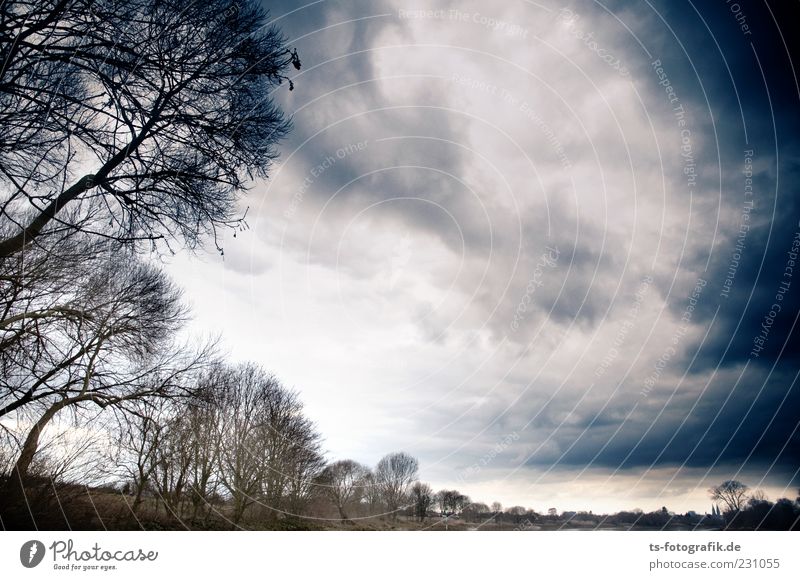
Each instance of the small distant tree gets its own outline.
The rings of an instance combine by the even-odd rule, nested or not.
[[[379,461],[376,467],[374,475],[376,484],[389,512],[396,518],[397,512],[406,497],[413,482],[417,479],[418,467],[418,460],[405,452],[389,453]]]
[[[360,500],[363,492],[363,488],[369,474],[369,469],[353,460],[339,460],[325,468],[318,479],[318,485],[323,494],[335,505],[342,521],[348,521],[347,508]]]
[[[736,480],[727,480],[721,484],[709,489],[709,494],[714,501],[720,501],[724,503],[730,512],[737,512],[741,510],[746,500],[748,491],[748,486]]]
[[[501,513],[503,509],[501,503],[497,501],[496,501],[491,504],[491,509],[494,515],[496,516],[500,513]]]
[[[524,517],[528,514],[528,510],[522,506],[512,506],[514,507],[507,508],[505,512],[516,525],[522,523]]]
[[[489,512],[489,507],[485,504],[481,502],[471,502],[462,509],[462,515],[468,520],[477,522]]]
[[[421,521],[424,521],[430,509],[434,503],[434,494],[431,488],[427,483],[416,482],[412,485],[410,494],[415,516]]]
[[[436,496],[436,501],[442,516],[447,517],[458,516],[470,503],[470,498],[456,490],[440,490]]]

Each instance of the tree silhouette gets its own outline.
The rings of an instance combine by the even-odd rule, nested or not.
[[[323,494],[329,498],[337,509],[342,521],[348,521],[347,510],[349,506],[359,501],[363,493],[363,489],[370,469],[352,460],[345,459],[334,462],[323,470],[318,479],[318,484]]]
[[[377,464],[374,475],[376,485],[389,511],[395,519],[398,510],[406,497],[412,483],[417,479],[418,467],[417,459],[404,452],[396,452],[384,456]]]
[[[435,500],[435,496],[429,484],[416,481],[411,488],[410,495],[414,510],[414,514],[420,521],[424,521],[429,511]]]
[[[277,154],[275,146],[290,126],[270,95],[286,79],[287,66],[301,67],[297,53],[286,48],[281,32],[268,24],[267,14],[256,1],[214,0],[187,3],[180,0],[12,0],[1,4],[0,22],[0,225],[11,225],[13,230],[0,241],[0,257],[8,257],[42,236],[74,229],[127,242],[142,240],[177,240],[191,247],[199,244],[205,232],[216,236],[218,228],[240,224],[237,203],[250,176],[264,176]]]
[[[749,488],[744,484],[736,480],[727,480],[720,485],[710,488],[709,493],[712,499],[716,501],[721,501],[727,506],[729,511],[736,512],[741,510],[745,502]]]

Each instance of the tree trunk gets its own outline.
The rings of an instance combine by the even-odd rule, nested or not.
[[[137,486],[135,497],[131,509],[133,514],[135,515],[137,514],[142,502],[142,497],[145,484],[142,480]]]
[[[25,489],[29,481],[29,470],[39,445],[39,440],[41,432],[58,412],[72,402],[69,398],[55,403],[49,408],[45,412],[34,425],[28,434],[23,444],[20,454],[5,483],[4,488],[0,489],[1,504],[0,511],[6,511],[6,517],[18,511],[24,513],[23,506],[27,506]],[[24,514],[22,518],[28,518]]]
[[[242,519],[246,508],[245,502],[245,498],[238,492],[234,497],[234,513],[233,522],[234,526],[238,526]]]
[[[39,440],[41,432],[60,410],[71,404],[72,400],[68,399],[64,399],[53,404],[34,425],[28,434],[23,445],[19,456],[12,470],[12,474],[17,478],[18,482],[24,484],[28,477],[28,471],[32,462],[39,445]]]

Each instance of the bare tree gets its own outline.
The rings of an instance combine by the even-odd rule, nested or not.
[[[433,506],[435,498],[433,491],[429,484],[417,481],[411,486],[410,495],[411,501],[413,505],[415,515],[421,522],[425,520],[431,507]]]
[[[220,399],[219,481],[233,500],[233,523],[239,524],[248,508],[257,502],[274,517],[292,505],[296,510],[307,499],[314,479],[323,462],[320,446],[320,437],[313,424],[303,414],[303,408],[295,392],[287,390],[275,377],[253,363],[230,368],[218,374]]]
[[[148,402],[145,410],[123,417],[124,465],[137,497],[148,482],[169,514],[186,526],[199,520],[208,522],[213,502],[221,500],[220,491],[224,489],[232,501],[233,521],[239,524],[251,505],[259,503],[271,518],[287,509],[297,513],[303,510],[315,479],[324,465],[320,447],[320,437],[313,425],[304,415],[297,394],[287,390],[273,377],[255,365],[226,366],[217,363],[198,378],[190,398],[157,406],[160,401]]]
[[[466,519],[477,522],[486,514],[490,511],[488,506],[484,503],[480,502],[471,502],[462,508],[461,513]]]
[[[183,523],[183,518],[189,484],[190,470],[193,458],[193,438],[191,432],[187,427],[185,415],[174,413],[179,409],[173,409],[173,413],[167,417],[163,427],[163,434],[157,452],[153,474],[153,483],[159,502],[163,504],[168,515]]]
[[[529,514],[529,510],[522,506],[513,506],[506,509],[505,514],[510,517],[514,524],[518,524],[522,523],[524,517]]]
[[[306,420],[306,429],[300,429],[295,432],[292,451],[285,460],[282,468],[287,475],[287,482],[285,502],[286,509],[293,515],[300,515],[306,511],[308,503],[313,495],[315,480],[325,466],[325,461],[321,447],[321,437],[315,430],[310,422]]]
[[[258,446],[259,409],[263,402],[263,372],[254,365],[245,365],[237,368],[231,368],[219,377],[222,409],[220,425],[221,440],[220,449],[220,480],[233,502],[233,524],[238,525],[241,521],[247,508],[256,502],[261,488],[261,469]]]
[[[388,510],[394,518],[407,495],[411,484],[417,479],[418,467],[417,459],[404,452],[396,452],[384,456],[378,463],[374,472],[375,482],[382,496]]]
[[[736,480],[727,480],[721,484],[709,489],[709,494],[714,501],[722,501],[727,507],[729,511],[736,512],[741,510],[747,498],[748,486]]]
[[[195,521],[202,512],[206,522],[211,512],[211,506],[218,493],[220,483],[218,470],[221,448],[221,435],[220,428],[221,410],[215,390],[217,374],[222,371],[217,367],[200,377],[197,392],[185,405],[183,427],[187,431],[185,439],[189,457],[189,468],[187,476],[187,483],[192,509],[191,520]]]
[[[270,376],[268,382],[269,388],[265,395],[259,431],[262,472],[261,479],[261,498],[263,503],[273,517],[284,511],[287,506],[290,490],[294,490],[295,503],[299,498],[296,491],[308,486],[310,482],[296,479],[310,475],[307,471],[311,466],[320,462],[322,458],[319,452],[320,439],[312,422],[303,415],[303,406],[296,392],[284,388],[278,380]]]
[[[365,477],[363,488],[363,502],[369,514],[373,515],[381,513],[384,511],[385,507],[383,503],[383,496],[380,488],[376,480],[375,475],[371,470]]]
[[[441,515],[447,518],[459,515],[470,503],[470,498],[456,490],[441,490],[436,495],[436,502],[439,508]]]
[[[34,422],[23,441],[12,474],[20,483],[24,480],[38,447],[40,434],[62,409],[89,405],[99,408],[123,406],[126,402],[149,397],[173,397],[187,392],[186,377],[201,367],[212,357],[210,347],[199,352],[190,351],[176,344],[175,335],[185,319],[180,293],[160,270],[132,259],[105,262],[86,279],[79,298],[80,310],[91,314],[64,325],[58,334],[41,337],[47,346],[49,364],[37,368],[33,376],[20,375],[20,382],[0,394],[5,402],[0,415],[25,407],[25,412],[34,416]]]
[[[91,317],[88,282],[116,248],[112,244],[93,242],[80,235],[64,235],[55,247],[34,246],[24,253],[0,260],[0,371],[0,417],[32,402],[36,388],[31,389],[30,377],[39,377],[43,385],[62,369],[61,363],[70,365],[69,359],[61,356],[73,337],[67,335]]]
[[[348,521],[347,509],[353,505],[359,502],[362,496],[364,484],[369,473],[368,468],[352,460],[339,460],[326,467],[319,476],[318,484],[323,494],[328,497],[337,509],[342,521]]]
[[[118,414],[117,443],[109,460],[116,469],[116,475],[122,478],[133,496],[132,513],[137,514],[144,498],[144,494],[151,482],[157,465],[158,456],[165,430],[165,423],[162,419],[163,405],[158,404],[160,400],[154,403],[147,401],[134,402],[129,408],[129,413]]]
[[[238,224],[236,204],[250,176],[264,176],[277,154],[275,146],[290,126],[271,98],[272,91],[285,80],[288,67],[301,68],[297,53],[288,49],[280,32],[268,24],[267,15],[258,2],[241,0],[211,0],[187,3],[180,0],[10,0],[3,3],[0,18],[0,129],[0,219],[15,230],[0,241],[0,257],[11,255],[47,234],[74,228],[123,241],[177,239],[191,246],[199,243],[202,234]]]

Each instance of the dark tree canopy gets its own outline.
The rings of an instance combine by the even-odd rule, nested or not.
[[[410,499],[414,510],[414,514],[420,521],[424,521],[435,501],[435,496],[429,484],[424,483],[417,481],[412,486],[410,492]]]
[[[0,257],[11,255],[41,236],[73,228],[127,242],[150,240],[177,241],[193,247],[207,234],[215,235],[219,227],[236,226],[242,213],[236,205],[250,177],[265,175],[276,155],[276,143],[289,129],[288,121],[271,99],[272,91],[285,80],[290,64],[299,69],[300,61],[257,2],[222,0],[187,2],[178,0],[13,0],[1,3],[0,14],[0,223],[7,234],[0,241]]]
[[[436,501],[439,507],[440,513],[445,516],[459,515],[470,503],[470,498],[456,490],[442,490],[436,494]]]
[[[721,484],[709,489],[709,493],[712,499],[716,501],[720,501],[724,503],[728,511],[737,512],[743,508],[749,490],[748,486],[736,480],[727,480]]]

